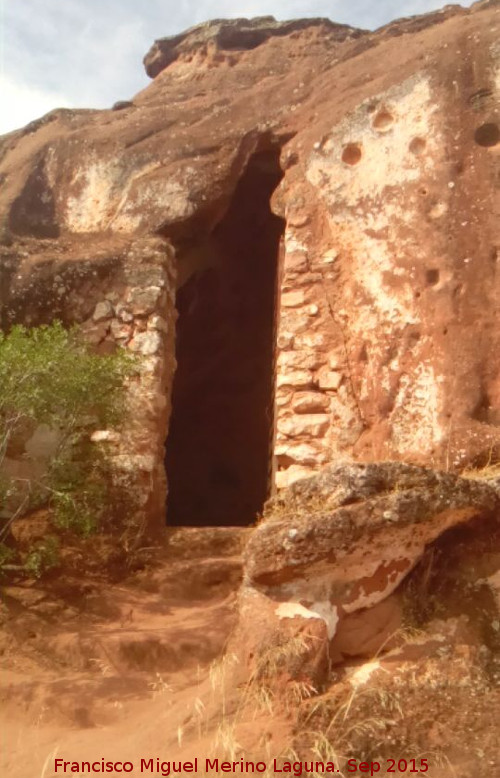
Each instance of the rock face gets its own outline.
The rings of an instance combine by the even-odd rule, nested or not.
[[[499,90],[498,3],[482,2],[467,10],[458,7],[393,23],[372,34],[319,19],[279,23],[270,18],[213,22],[155,43],[145,63],[155,81],[119,111],[56,111],[0,139],[1,324],[5,328],[17,321],[34,324],[56,317],[85,324],[91,339],[106,349],[121,343],[144,356],[144,379],[134,420],[117,457],[143,456],[150,474],[146,514],[150,527],[163,525],[165,494],[164,450],[173,400],[172,430],[192,420],[188,437],[173,434],[166,453],[171,482],[178,485],[172,523],[249,523],[269,493],[340,459],[367,461],[394,459],[454,470],[497,451],[500,419],[498,240]],[[176,461],[192,468],[186,484],[175,470]]]
[[[349,38],[359,37],[364,32],[345,25],[336,24],[327,18],[317,19],[312,18],[282,22],[278,22],[271,16],[248,19],[215,20],[198,25],[182,34],[156,40],[144,59],[144,65],[147,73],[152,79],[174,62],[181,60],[190,63],[196,58],[205,63],[208,57],[214,62],[222,63],[226,61],[236,65],[237,59],[230,54],[254,49],[276,36],[287,36],[314,27],[320,27],[324,36],[332,42],[342,42]]]
[[[317,687],[326,677],[329,665],[351,655],[374,655],[396,632],[401,623],[401,607],[393,593],[422,557],[426,548],[446,531],[469,520],[476,515],[495,511],[500,505],[498,491],[491,485],[416,466],[388,462],[376,464],[338,464],[309,479],[300,481],[270,503],[263,521],[252,534],[245,553],[245,577],[240,602],[241,621],[238,642],[246,658],[257,664],[282,641],[299,640],[300,650],[281,667],[294,678],[308,676]]]
[[[140,355],[139,374],[131,380],[128,389],[129,412],[126,426],[119,434],[106,430],[96,430],[92,436],[94,443],[105,441],[111,449],[125,488],[133,490],[137,506],[137,515],[124,518],[138,528],[148,519],[151,529],[160,528],[164,514],[165,474],[163,465],[165,429],[169,413],[169,390],[175,368],[174,349],[175,328],[174,293],[176,269],[173,256],[162,239],[143,236],[127,243],[111,240],[97,245],[90,240],[84,245],[59,245],[27,242],[15,253],[2,247],[2,277],[8,279],[9,299],[2,309],[2,316],[30,325],[47,323],[56,317],[67,324],[78,322],[86,338],[99,353],[108,353],[118,347],[125,347]],[[22,479],[39,476],[44,470],[47,456],[51,454],[50,436],[41,426],[20,448],[8,447],[2,465],[10,476]],[[45,444],[36,446],[36,437]],[[64,254],[64,260],[58,261],[58,254]]]

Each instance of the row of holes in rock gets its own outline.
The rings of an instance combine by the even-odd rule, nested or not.
[[[493,122],[488,122],[478,127],[474,134],[474,139],[477,144],[483,147],[494,147],[500,142],[500,130],[497,124]],[[351,166],[358,164],[362,157],[362,147],[360,143],[348,143],[343,149],[341,158],[344,163]],[[393,119],[389,113],[384,111],[379,113],[375,118],[373,124],[374,128],[386,128],[392,124]],[[425,139],[418,137],[414,137],[408,146],[411,153],[418,155],[422,153],[426,145]]]
[[[342,161],[346,164],[351,165],[355,165],[362,159],[362,146],[358,143],[349,143],[344,148],[342,154]],[[409,147],[410,152],[416,155],[422,154],[426,146],[426,142],[424,138],[416,137],[410,142]]]

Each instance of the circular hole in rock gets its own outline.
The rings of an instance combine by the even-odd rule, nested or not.
[[[392,125],[394,121],[392,114],[388,111],[382,108],[374,117],[372,123],[372,127],[377,130],[381,131],[389,129]]]
[[[416,137],[412,139],[409,145],[409,149],[411,153],[418,156],[418,155],[422,154],[426,147],[426,140],[420,137]]]
[[[429,285],[434,285],[438,283],[439,282],[440,274],[438,269],[428,269],[426,272],[426,280]]]
[[[474,134],[474,139],[477,144],[483,147],[492,147],[498,144],[500,140],[500,130],[497,124],[493,122],[489,122],[482,125],[477,128]]]
[[[351,143],[346,145],[342,153],[342,161],[347,164],[352,166],[357,164],[360,160],[362,156],[360,145],[355,143]]]

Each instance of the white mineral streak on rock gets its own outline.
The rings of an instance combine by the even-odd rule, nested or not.
[[[378,660],[374,660],[366,663],[357,668],[348,678],[349,682],[355,689],[367,683],[373,673],[379,670],[384,669]]]
[[[94,154],[84,158],[74,172],[70,184],[70,191],[65,204],[65,223],[69,230],[76,233],[95,232],[108,229],[122,233],[131,233],[139,228],[151,209],[163,210],[166,218],[185,218],[190,215],[193,207],[190,201],[186,187],[177,181],[152,178],[152,174],[161,168],[161,163],[157,161],[137,166],[132,159],[125,163],[119,158],[100,159]]]
[[[445,432],[439,422],[439,417],[443,402],[441,386],[435,374],[434,367],[428,362],[417,365],[412,375],[402,374],[400,378],[399,387],[395,405],[395,410],[391,417],[394,433],[401,449],[406,450],[418,449],[423,450],[440,442],[444,436]],[[418,424],[414,423],[418,418]]]
[[[280,603],[276,609],[276,613],[280,619],[299,617],[307,619],[319,619],[325,622],[329,639],[332,639],[335,634],[336,628],[339,618],[337,608],[329,602],[326,601],[322,602],[315,602],[308,608],[297,602],[290,602]]]
[[[121,438],[121,434],[113,430],[97,430],[92,433],[90,437],[91,441],[95,443],[106,442],[119,442]]]
[[[91,157],[82,161],[73,174],[71,185],[77,193],[67,197],[66,206],[66,224],[72,232],[81,233],[99,231],[109,226],[110,216],[110,211],[121,196],[128,177],[127,172],[118,159],[101,160],[97,158]]]

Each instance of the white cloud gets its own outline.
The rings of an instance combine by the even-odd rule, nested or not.
[[[240,16],[274,15],[277,19],[323,16],[339,22],[372,29],[397,17],[422,13],[440,7],[444,0],[352,0],[348,3],[343,0],[141,0],[36,0],[0,0],[0,133],[21,125],[60,105],[75,107],[110,107],[116,100],[129,98],[148,84],[142,65],[142,58],[154,39],[174,34],[210,18],[232,18]]]
[[[21,83],[4,75],[0,75],[0,135],[23,126],[32,120],[44,114],[57,107],[72,107],[71,101],[62,95],[47,91]]]

